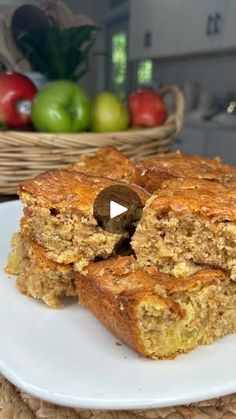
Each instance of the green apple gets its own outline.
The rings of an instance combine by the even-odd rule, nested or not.
[[[53,133],[67,132],[71,133],[84,131],[90,126],[91,106],[89,98],[83,89],[77,84],[73,82],[64,80],[60,80],[48,84],[41,90],[37,93],[33,101],[32,108],[32,121],[36,130],[43,132],[55,132]]]
[[[103,92],[96,97],[93,103],[92,108],[92,112],[91,127],[92,131],[97,132],[110,132],[121,131],[127,129],[129,122],[129,116],[128,111],[125,106],[122,102],[116,95],[109,92]]]

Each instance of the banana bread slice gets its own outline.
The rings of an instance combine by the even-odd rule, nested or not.
[[[137,267],[135,259],[131,257],[119,257],[89,265],[86,278],[80,273],[76,273],[76,286],[80,299],[80,303],[88,307],[101,322],[112,332],[134,349],[145,356],[155,359],[172,358],[179,354],[188,352],[202,344],[210,344],[217,338],[236,331],[236,283],[229,278],[222,270],[204,269],[191,276],[178,280],[160,272],[154,267],[150,267],[146,271]]]
[[[132,183],[132,179],[134,175],[135,169],[135,163],[116,148],[112,146],[101,147],[94,155],[83,155],[78,162],[68,167],[73,170],[90,175],[99,177],[102,176],[121,181],[128,183]]]
[[[13,236],[12,243],[12,251],[9,256],[8,265],[6,269],[6,272],[12,275],[17,275],[17,279],[16,284],[18,289],[25,294],[36,299],[40,299],[47,305],[52,308],[57,308],[61,307],[61,298],[65,296],[76,296],[74,281],[74,273],[72,265],[59,264],[48,259],[43,248],[30,239],[26,238],[19,233]]]
[[[233,180],[236,180],[236,168],[228,164],[222,163],[219,158],[208,159],[202,156],[193,156],[178,152],[174,153],[162,154],[156,157],[148,159],[136,164],[135,171],[133,172],[132,181],[141,186],[151,193],[159,189],[164,182],[169,179],[180,178],[195,178],[221,182],[225,182]]]
[[[231,182],[223,184],[206,180],[188,179],[171,180],[152,196],[145,206],[142,217],[133,237],[131,245],[136,255],[138,262],[141,267],[154,264],[162,271],[177,276],[187,275],[204,266],[225,269],[232,279],[236,279],[236,182]]]
[[[29,236],[40,245],[44,247],[47,257],[58,263],[73,263],[75,270],[82,270],[88,263],[96,258],[107,258],[113,253],[115,249],[128,235],[126,232],[118,234],[105,231],[98,223],[93,214],[93,205],[99,193],[107,187],[114,185],[121,184],[114,180],[106,178],[99,178],[73,171],[60,169],[41,174],[34,179],[25,181],[20,187],[19,195],[25,207],[25,215],[21,221],[21,230],[23,234]],[[150,195],[138,186],[130,185],[130,188],[137,192],[143,205]]]

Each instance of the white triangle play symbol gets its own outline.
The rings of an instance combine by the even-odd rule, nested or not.
[[[110,217],[111,219],[116,217],[128,211],[128,209],[122,205],[121,205],[116,202],[111,200],[110,203]]]

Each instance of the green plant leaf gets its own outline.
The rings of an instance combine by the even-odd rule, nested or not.
[[[30,62],[33,70],[41,72],[50,79],[62,79],[77,80],[83,76],[88,70],[88,59],[91,49],[94,44],[99,28],[91,25],[69,28],[62,31],[56,24],[55,20],[50,20],[50,27],[39,27],[21,32],[18,37],[18,41],[21,50],[24,55]]]

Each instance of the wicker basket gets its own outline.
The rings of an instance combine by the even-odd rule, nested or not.
[[[159,93],[163,96],[170,93],[174,96],[175,104],[175,110],[174,114],[170,115],[165,124],[159,127],[150,129],[132,130],[114,133],[100,134],[89,133],[71,134],[51,134],[31,132],[27,132],[5,131],[0,133],[0,194],[8,195],[17,193],[18,183],[25,179],[33,177],[39,173],[44,171],[62,166],[77,161],[81,154],[93,154],[99,147],[107,145],[113,145],[130,157],[138,160],[158,154],[162,152],[167,152],[170,148],[172,139],[181,128],[183,122],[184,108],[184,101],[182,93],[177,86],[169,85],[162,88]]]

